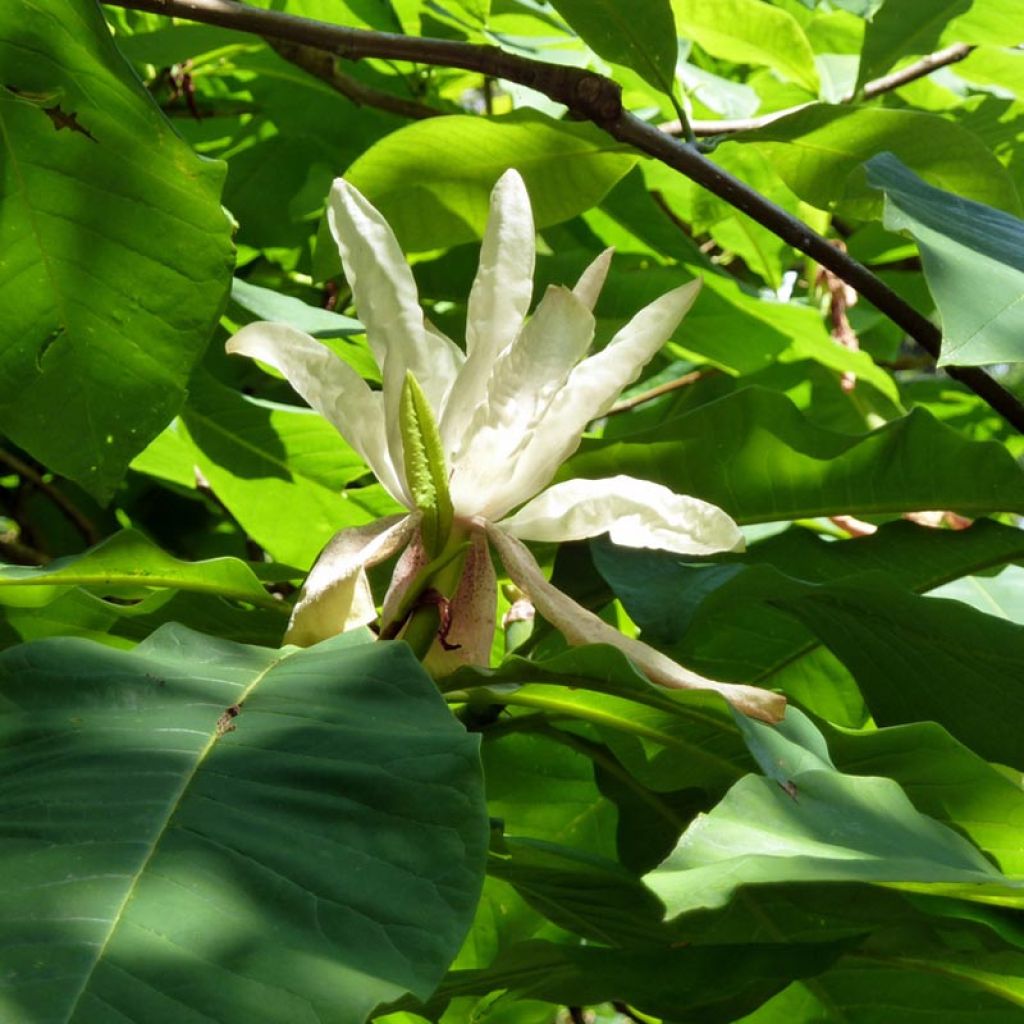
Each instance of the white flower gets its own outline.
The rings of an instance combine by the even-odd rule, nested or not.
[[[445,550],[451,525],[466,565],[449,591],[451,618],[448,640],[459,644],[461,659],[487,662],[494,630],[495,581],[486,542],[493,544],[510,576],[570,641],[615,644],[654,680],[668,686],[715,689],[746,713],[777,721],[785,700],[764,690],[707,681],[605,624],[549,584],[521,540],[566,541],[609,533],[616,544],[698,554],[742,548],[742,535],[727,513],[699,499],[678,495],[661,485],[622,476],[599,480],[570,480],[547,487],[564,460],[576,450],[588,423],[605,413],[670,336],[696,299],[700,280],[682,285],[640,310],[599,353],[587,356],[595,332],[592,310],[609,268],[611,249],[596,258],[573,289],[551,286],[530,318],[536,235],[528,195],[518,172],[508,170],[494,188],[478,271],[469,296],[465,353],[423,316],[412,273],[387,222],[365,198],[342,178],[335,181],[329,198],[328,218],[367,338],[381,371],[383,388],[377,392],[320,342],[284,324],[250,323],[228,342],[228,351],[253,357],[278,369],[313,408],[323,414],[367,463],[388,492],[411,512],[338,533],[319,557],[295,606],[286,641],[306,645],[374,620],[377,614],[364,569],[405,548],[383,606],[384,623],[402,620],[408,588],[422,590],[424,566]],[[423,479],[428,492],[450,492],[449,512],[424,509]],[[435,441],[432,455],[410,440],[410,416],[420,436]],[[419,540],[428,527],[441,534]]]

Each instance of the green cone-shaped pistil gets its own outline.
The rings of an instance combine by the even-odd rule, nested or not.
[[[407,372],[402,391],[399,422],[402,437],[405,474],[411,497],[422,514],[421,532],[425,549],[430,557],[436,557],[444,547],[452,527],[453,511],[448,488],[447,472],[439,433],[431,408],[412,372]]]

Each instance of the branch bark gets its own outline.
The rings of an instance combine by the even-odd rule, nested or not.
[[[941,331],[862,265],[805,224],[723,170],[693,148],[623,109],[620,87],[611,80],[588,70],[548,63],[508,53],[498,47],[361,30],[251,7],[233,0],[109,0],[113,5],[208,23],[317,48],[351,61],[370,57],[460,68],[526,85],[565,105],[575,116],[589,120],[611,136],[666,164],[734,206],[851,285],[936,359],[940,353]],[[974,367],[949,367],[946,372],[969,388],[1020,431],[1024,433],[1024,404],[984,371]]]
[[[337,67],[336,58],[330,53],[324,50],[269,36],[264,39],[282,58],[321,80],[357,105],[366,105],[409,119],[423,119],[442,115],[444,112],[425,105],[370,86],[343,72]]]
[[[859,98],[870,99],[900,87],[927,75],[940,68],[963,60],[975,49],[973,45],[958,43],[924,57],[897,71],[866,83],[861,93],[848,96],[841,102],[848,104]],[[705,137],[740,133],[758,129],[815,104],[809,102],[750,118],[711,120],[690,120],[689,125],[696,137]],[[662,123],[659,128],[668,134],[679,135],[683,129],[679,120]]]

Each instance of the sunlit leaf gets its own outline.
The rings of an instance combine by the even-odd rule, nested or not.
[[[0,423],[5,433],[57,471],[75,479],[103,501],[109,499],[131,460],[167,423],[183,402],[187,377],[204,350],[225,301],[233,257],[229,220],[219,203],[224,167],[195,155],[175,133],[118,52],[96,6],[63,0],[40,0],[0,24],[0,62],[4,67],[0,114],[7,173],[0,194],[4,272],[0,281],[2,361],[0,368]]]

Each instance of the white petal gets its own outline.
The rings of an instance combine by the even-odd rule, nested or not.
[[[606,348],[583,361],[571,374],[566,386],[553,401],[548,414],[534,434],[526,451],[515,467],[515,477],[509,488],[526,497],[535,494],[551,480],[558,468],[576,449],[587,424],[607,411],[624,388],[637,379],[643,368],[666,342],[693,304],[702,284],[698,278],[662,296],[637,313],[613,338]]]
[[[495,362],[487,383],[487,397],[468,424],[452,457],[451,495],[457,513],[497,518],[533,494],[510,490],[508,485],[535,430],[549,416],[549,409],[566,384],[572,369],[593,340],[594,318],[588,309],[566,288],[550,287],[535,313],[512,345]]]
[[[408,542],[418,523],[418,515],[389,516],[366,525],[343,530],[336,534],[320,554],[304,584],[292,613],[284,643],[309,646],[329,637],[367,624],[376,618],[376,610],[365,569],[384,560]]]
[[[412,371],[432,407],[437,411],[455,379],[448,340],[426,330],[413,275],[390,227],[382,216],[355,187],[339,177],[333,184],[328,203],[328,221],[336,241],[358,314],[366,329],[367,337],[382,372],[388,434],[393,461],[401,465],[401,446],[398,422],[398,408],[406,371]]]
[[[461,372],[466,360],[465,355],[458,345],[434,324],[430,319],[424,317],[424,327],[433,347],[433,358],[444,365],[441,368],[441,377],[449,382],[447,390],[431,405],[435,415],[435,419],[439,419],[447,404],[448,398]]]
[[[713,681],[691,672],[642,642],[625,636],[574,601],[547,581],[533,557],[522,543],[493,524],[486,524],[487,535],[497,551],[509,576],[530,598],[540,613],[560,630],[571,644],[602,643],[617,647],[653,682],[668,688],[716,691],[738,710],[752,717],[773,723],[782,720],[786,702],[783,696],[757,687]]]
[[[305,401],[331,423],[368,464],[388,492],[403,504],[410,505],[402,476],[392,461],[386,438],[382,393],[372,391],[356,372],[322,343],[297,329],[281,324],[258,322],[245,326],[228,341],[226,349],[229,353],[249,356],[277,369]]]
[[[499,526],[520,539],[556,542],[583,539],[608,532],[613,543],[634,548],[653,548],[687,555],[703,555],[716,552],[742,550],[744,542],[741,532],[730,516],[716,506],[696,498],[680,495],[657,483],[621,475],[604,479],[573,479],[550,487]]]
[[[478,270],[469,296],[466,332],[466,363],[454,387],[440,423],[442,438],[449,454],[464,435],[467,425],[486,396],[486,384],[495,361],[512,343],[521,329],[531,301],[535,258],[535,229],[529,198],[522,180],[516,170],[508,170],[499,180],[492,192],[489,217],[482,244]]]
[[[535,228],[529,197],[521,176],[512,168],[505,172],[496,184],[491,196],[489,217],[482,243],[478,269],[468,301],[466,337],[467,354],[473,356],[479,351],[484,360],[494,359],[510,344],[520,330],[531,302],[535,259]]]
[[[592,311],[606,280],[614,252],[614,247],[609,247],[602,252],[584,271],[573,290],[575,295]]]

